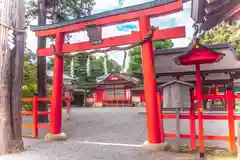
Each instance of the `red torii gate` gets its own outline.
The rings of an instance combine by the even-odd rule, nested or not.
[[[166,0],[164,1],[156,1],[116,10],[97,14],[81,18],[81,19],[63,22],[62,23],[43,26],[31,26],[31,30],[35,32],[37,37],[47,37],[51,36],[56,38],[55,47],[55,53],[53,53],[52,48],[42,48],[37,51],[37,56],[50,56],[54,55],[54,71],[53,82],[52,97],[50,133],[48,137],[52,137],[54,139],[59,139],[57,137],[65,134],[61,132],[62,120],[62,101],[63,71],[63,53],[68,53],[72,52],[90,50],[109,47],[125,45],[137,43],[138,41],[143,40],[148,33],[151,27],[149,18],[171,14],[182,10],[182,0]],[[141,45],[142,49],[142,57],[144,80],[144,89],[146,97],[147,126],[148,128],[148,144],[161,144],[163,140],[160,133],[160,127],[159,112],[157,102],[156,80],[155,75],[153,49],[151,40],[149,40]],[[102,27],[131,21],[138,21],[139,25],[140,31],[135,31],[128,35],[106,38],[102,40],[102,43],[93,45],[89,42],[85,42],[70,44],[63,43],[65,34],[73,32],[86,30],[86,27],[90,25],[97,25],[99,30],[101,31]],[[152,40],[159,40],[185,37],[185,27],[174,27],[176,28],[162,29],[163,30],[156,29],[153,34]]]

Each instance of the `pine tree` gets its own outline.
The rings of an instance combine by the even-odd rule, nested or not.
[[[103,64],[104,70],[104,74],[108,74],[108,62],[107,64],[108,60],[108,56],[107,53],[105,53],[104,58],[104,66]]]

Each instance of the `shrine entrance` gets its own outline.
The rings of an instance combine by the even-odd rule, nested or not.
[[[159,126],[159,112],[157,102],[156,79],[155,80],[154,58],[152,45],[152,41],[185,37],[185,27],[178,27],[166,29],[151,28],[150,19],[152,17],[162,16],[177,12],[182,10],[182,0],[166,0],[164,1],[156,1],[121,9],[106,12],[85,17],[76,20],[68,21],[62,23],[43,26],[31,26],[31,30],[35,32],[37,37],[55,37],[55,44],[48,48],[42,48],[37,51],[37,56],[54,56],[54,73],[53,80],[52,99],[50,125],[50,134],[46,137],[50,139],[58,139],[65,133],[62,133],[62,104],[63,70],[64,56],[78,56],[70,54],[73,52],[78,52],[78,54],[90,54],[115,50],[125,50],[130,49],[141,44],[142,52],[142,62],[144,78],[144,90],[146,97],[147,124],[148,132],[148,144],[159,144],[163,143],[163,138],[160,134],[160,130],[163,130]],[[128,35],[113,37],[102,39],[101,31],[103,27],[132,21],[138,21],[139,25],[139,31],[134,31]],[[90,42],[85,42],[69,44],[64,42],[65,35],[71,33],[85,30],[87,31]],[[116,46],[122,46],[124,45],[130,45],[130,46],[121,48]],[[100,48],[108,48],[106,49],[100,50]],[[90,52],[86,50],[95,50]]]

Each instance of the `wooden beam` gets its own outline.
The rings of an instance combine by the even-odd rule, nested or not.
[[[182,38],[186,37],[186,33],[185,28],[184,26],[180,26],[178,27],[170,28],[158,30],[155,31],[152,39],[153,41],[162,40],[169,39]]]
[[[173,13],[178,12],[182,10],[182,0],[178,0],[175,2],[170,3],[163,5],[162,5],[155,7],[137,11],[115,15],[107,17],[90,20],[72,24],[67,24],[64,26],[56,28],[44,30],[36,31],[36,36],[41,37],[53,36],[54,35],[59,32],[68,33],[84,30],[86,26],[87,25],[96,24],[103,27],[104,26],[108,26],[137,20],[142,16],[147,16],[154,17],[166,15]]]
[[[89,42],[85,42],[70,44],[64,44],[63,47],[63,53],[69,53],[73,52],[89,50],[96,49],[104,48],[108,47],[124,45],[136,43],[136,42],[140,41],[140,37],[138,32],[132,32],[132,34],[128,35],[113,37],[108,38],[101,40],[104,42],[101,44],[95,45],[91,45],[91,43]]]
[[[45,30],[54,29],[82,22],[90,21],[98,19],[104,18],[121,14],[125,14],[127,13],[139,11],[148,9],[164,5],[166,5],[166,4],[178,1],[179,0],[167,0],[161,1],[163,0],[159,0],[157,1],[153,1],[135,5],[127,7],[111,10],[99,13],[86,16],[77,19],[65,21],[58,23],[48,25],[34,26],[30,26],[30,29],[35,32]]]
[[[89,42],[83,42],[71,44],[63,44],[62,49],[62,53],[68,53],[80,51],[84,51],[88,50],[104,48],[114,46],[118,46],[132,44],[136,43],[141,40],[139,32],[134,31],[132,34],[128,35],[113,37],[108,38],[104,39],[102,44],[95,45],[91,45],[91,43]],[[153,41],[167,39],[171,39],[185,37],[186,33],[185,32],[185,27],[177,27],[173,28],[163,29],[160,30],[158,29],[154,31],[153,37],[152,39]],[[52,49],[50,48],[45,48],[43,49],[39,49],[37,53],[38,56],[52,56]]]

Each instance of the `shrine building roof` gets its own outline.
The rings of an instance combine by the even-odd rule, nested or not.
[[[183,48],[178,48],[159,50],[155,50],[154,55],[155,53],[155,69],[157,81],[160,85],[170,81],[175,80],[180,76],[180,80],[185,81],[191,83],[195,82],[195,65],[179,65],[174,62],[174,58],[186,54],[190,47],[185,47]],[[228,44],[220,44],[216,45],[207,45],[207,47],[217,52],[225,54],[220,61],[215,63],[209,64],[201,64],[201,74],[205,76],[205,82],[210,84],[215,83],[226,83],[224,82],[232,79],[231,75],[235,75],[234,79],[240,78],[240,64],[239,57],[232,46]],[[142,76],[142,72],[140,68],[140,70],[132,74]]]

